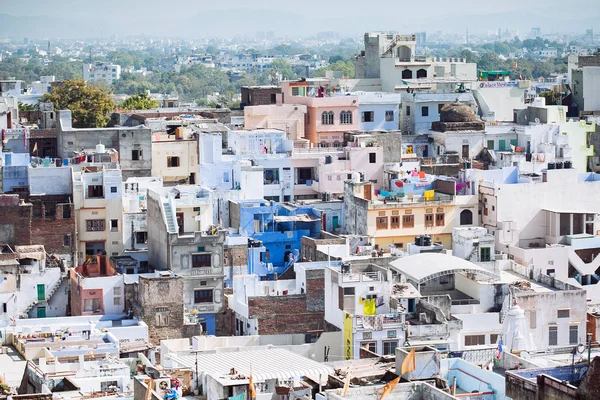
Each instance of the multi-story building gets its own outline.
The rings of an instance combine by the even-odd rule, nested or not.
[[[377,249],[381,249],[385,251],[391,247],[405,249],[408,243],[412,243],[415,236],[426,234],[430,236],[434,242],[443,244],[447,248],[451,248],[452,242],[452,232],[455,222],[455,196],[433,188],[435,181],[427,181],[427,177],[413,179],[413,183],[407,178],[395,180],[391,186],[398,188],[391,192],[381,191],[376,195],[372,182],[345,182],[344,202],[345,206],[345,229],[348,234],[366,235],[370,237],[373,245]],[[400,191],[398,186],[394,183],[399,181],[402,186]]]
[[[170,270],[184,279],[184,305],[188,313],[197,314],[197,321],[205,327],[204,332],[215,335],[215,315],[224,309],[224,272],[223,267],[225,231],[217,229],[213,224],[213,203],[209,190],[201,187],[189,185],[148,191],[147,204],[147,224],[150,234],[148,238],[148,261],[150,266],[158,270]]]
[[[255,266],[249,259],[249,273],[253,273],[262,277],[267,276],[271,277],[282,274],[294,265],[295,261],[299,260],[301,239],[303,236],[318,237],[321,227],[321,213],[308,206],[288,203],[280,204],[263,200],[230,201],[229,226],[242,236],[261,242],[264,250],[260,256],[260,262]]]
[[[598,85],[597,83],[600,76],[600,66],[588,66],[580,68],[573,69],[571,73],[571,85],[573,92],[573,103],[572,108],[576,110],[576,115],[579,115],[584,112],[600,111],[600,96],[597,94],[598,90]]]
[[[117,161],[122,171],[124,179],[135,176],[151,176],[152,160],[152,133],[150,129],[140,125],[133,127],[92,128],[82,129],[72,127],[71,111],[67,110],[58,110],[57,141],[58,158],[69,159],[80,154],[81,150],[95,149],[98,144],[103,144],[107,149],[114,148],[118,153],[119,157]]]
[[[241,107],[244,108],[250,106],[268,105],[277,103],[277,95],[281,95],[281,88],[277,86],[242,86],[241,89]]]
[[[198,133],[193,132],[190,128],[185,128],[181,126],[176,128],[173,134],[158,133],[154,131],[152,142],[152,176],[161,177],[165,185],[173,185],[184,182],[190,184],[196,184],[199,164],[198,155],[199,150],[198,137]]]
[[[476,108],[476,103],[472,93],[468,92],[464,93],[428,93],[416,92],[414,93],[402,93],[402,125],[401,130],[404,135],[413,135],[427,134],[430,132],[433,122],[440,121],[441,110],[444,105],[456,103],[466,104],[474,109]]]
[[[86,82],[95,80],[100,81],[104,81],[109,84],[112,84],[116,80],[120,79],[121,71],[121,66],[119,65],[99,62],[92,64],[84,64],[82,68],[83,74],[83,78]]]
[[[338,147],[342,145],[344,132],[358,130],[358,97],[353,95],[341,95],[341,89],[330,87],[327,79],[320,80],[316,79],[308,80],[304,79],[299,81],[286,81],[281,84],[284,104],[303,105],[307,107],[304,138],[308,140],[314,145],[325,147],[331,146]]]
[[[358,129],[361,131],[393,131],[399,129],[400,113],[399,114],[401,101],[400,94],[375,92],[353,92],[350,94],[358,96],[358,116],[359,114]]]
[[[307,112],[307,106],[296,104],[280,104],[270,105],[245,106],[244,111],[244,128],[249,130],[266,129],[276,129],[286,132],[286,139],[295,140],[303,139],[305,134],[305,116]]]
[[[121,254],[124,248],[123,243],[123,209],[122,196],[123,188],[122,175],[118,165],[114,163],[87,163],[78,167],[73,174],[73,199],[78,236],[76,244],[79,262],[92,261],[97,254],[106,254],[110,256],[116,256]],[[106,154],[102,151],[95,155]]]

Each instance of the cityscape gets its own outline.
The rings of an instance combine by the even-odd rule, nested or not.
[[[0,20],[0,400],[430,400],[455,399],[484,400],[597,399],[600,394],[600,38],[599,11],[586,1],[574,0],[571,14],[557,12],[564,4],[551,0],[526,4],[508,0],[501,9],[483,11],[462,0],[451,7],[435,0],[428,14],[418,5],[365,5],[339,2],[273,5],[267,2],[206,5],[187,0],[168,8],[152,0],[81,4],[73,0],[33,1],[29,4],[6,4]]]

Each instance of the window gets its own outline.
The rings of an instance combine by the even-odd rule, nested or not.
[[[111,189],[111,193],[117,193],[117,188],[116,186],[112,186]]]
[[[361,121],[364,122],[373,122],[374,120],[374,112],[372,111],[363,111],[362,114]]]
[[[71,245],[71,236],[70,234],[67,234],[63,235],[63,246],[68,247],[72,246]]]
[[[409,116],[410,116],[410,112],[411,110],[410,106],[406,106],[406,115]]]
[[[558,343],[558,327],[556,326],[550,326],[549,329],[549,346],[556,346]]]
[[[376,342],[361,342],[361,348],[362,348],[369,351],[373,353],[376,353]]]
[[[270,96],[270,100],[271,104],[276,104],[276,94],[274,93],[273,92]]]
[[[471,210],[462,210],[460,214],[460,225],[472,225],[473,223],[473,214]]]
[[[86,231],[90,232],[99,231],[104,231],[105,229],[104,225],[105,221],[101,219],[98,219],[94,220],[86,220]]]
[[[392,216],[391,219],[391,224],[390,228],[392,229],[396,229],[400,228],[400,222],[399,216]]]
[[[385,113],[385,121],[388,122],[394,121],[394,111],[392,110],[386,110]]]
[[[413,228],[414,226],[414,215],[404,215],[403,218],[403,228]]]
[[[395,355],[395,351],[398,343],[397,341],[384,341],[383,344],[383,355]]]
[[[343,289],[343,293],[345,296],[348,295],[355,295],[355,287],[344,287]]]
[[[121,305],[121,297],[114,297],[113,300],[114,298],[113,304],[114,306],[118,306]]]
[[[570,316],[570,309],[561,309],[557,310],[557,318],[569,318]]]
[[[497,344],[498,340],[498,336],[500,335],[497,334],[490,334],[490,344]]]
[[[194,290],[194,303],[198,304],[199,303],[212,303],[213,301],[213,290],[211,289],[203,289],[201,290]]]
[[[436,219],[436,226],[443,226],[445,225],[444,220],[445,222],[445,214],[443,213],[437,213],[435,217]]]
[[[485,335],[465,335],[465,346],[470,346],[485,345]]]
[[[135,240],[136,244],[147,244],[148,240],[148,233],[145,231],[140,231],[135,233]]]
[[[421,111],[421,115],[425,117],[425,116],[429,116],[429,110],[428,106],[422,106]]]
[[[264,169],[263,174],[263,183],[266,185],[275,184],[279,184],[279,169]]]
[[[312,181],[313,177],[313,169],[311,168],[297,168],[297,177],[298,175],[297,184],[298,184],[304,185],[302,184],[307,184],[307,181]]]
[[[578,344],[578,327],[577,325],[573,325],[569,327],[569,344],[574,345]]]
[[[167,167],[179,167],[180,165],[180,158],[176,156],[170,156],[168,157],[167,158]]]
[[[102,198],[103,196],[103,186],[101,185],[89,185],[88,188],[88,198]]]
[[[340,114],[340,123],[343,124],[352,124],[352,112],[350,111],[342,111]]]
[[[193,254],[192,257],[192,268],[210,267],[212,266],[211,255],[209,254]]]
[[[137,149],[133,149],[135,150],[132,150],[132,161],[137,161],[142,160],[142,150]]]
[[[419,69],[418,71],[417,69],[416,77],[419,78],[426,78],[427,76],[427,70],[425,69]]]
[[[425,223],[424,221],[425,227],[433,227],[433,224],[434,214],[425,214]]]
[[[158,312],[155,314],[156,322],[156,327],[164,327],[168,326],[169,322],[169,317],[168,312]]]
[[[334,121],[334,114],[332,111],[326,112],[328,111],[324,111],[322,114],[322,125],[333,125]]]
[[[224,172],[223,175],[223,182],[229,182],[229,172]]]
[[[368,340],[372,339],[372,332],[363,332],[362,335],[362,339],[364,340]]]
[[[64,204],[62,208],[62,218],[65,219],[70,219],[71,217],[71,205],[69,204]]]
[[[388,229],[388,217],[377,217],[376,222],[376,229]]]
[[[118,392],[119,388],[118,383],[117,381],[103,381],[105,382],[100,382],[101,388],[99,389],[103,392]]]
[[[387,338],[396,338],[397,336],[397,331],[395,330],[390,330],[388,331],[387,332]]]
[[[369,153],[369,163],[376,163],[376,153]]]
[[[118,220],[116,219],[111,219],[111,232],[118,232]]]

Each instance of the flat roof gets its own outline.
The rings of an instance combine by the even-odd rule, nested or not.
[[[277,222],[313,222],[320,221],[320,218],[316,216],[312,216],[308,214],[297,214],[299,215],[291,216],[274,216],[274,221]]]
[[[455,273],[468,272],[485,275],[494,279],[499,279],[497,275],[471,262],[455,256],[437,253],[422,253],[403,257],[389,264],[408,279],[420,284],[440,276],[455,274]]]
[[[200,353],[183,356],[170,356],[173,361],[182,366],[193,370],[197,369],[201,374],[209,375],[227,385],[238,385],[247,383],[247,380],[231,379],[230,370],[235,367],[239,375],[252,376],[257,381],[265,381],[271,379],[287,380],[294,377],[309,376],[317,377],[324,376],[334,373],[334,368],[294,353],[285,348],[269,348],[251,349],[247,350],[243,349],[231,352],[213,353]],[[196,358],[198,363],[196,368]]]

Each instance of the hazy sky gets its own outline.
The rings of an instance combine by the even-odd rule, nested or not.
[[[130,33],[163,34],[169,30],[184,35],[205,29],[219,34],[274,30],[279,34],[286,34],[280,30],[289,30],[293,33],[311,34],[315,29],[322,31],[333,30],[349,32],[363,32],[369,30],[392,30],[406,32],[421,30],[434,31],[438,30],[463,32],[467,27],[475,31],[479,30],[505,28],[527,31],[534,26],[541,26],[545,31],[580,32],[587,28],[595,28],[600,34],[600,0],[502,0],[495,2],[486,2],[470,0],[389,1],[369,2],[353,0],[313,0],[291,1],[256,0],[229,0],[225,1],[185,0],[166,1],[162,0],[29,0],[25,2],[9,1],[4,3],[0,13],[21,17],[38,16],[60,20],[58,24],[70,21],[84,25],[72,28],[93,31],[101,28],[106,33]],[[69,27],[61,26],[63,31]]]

